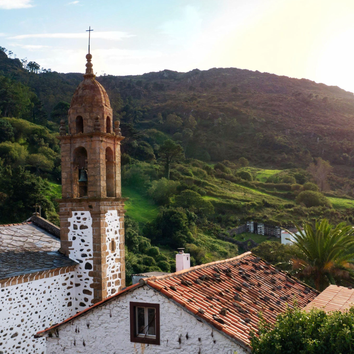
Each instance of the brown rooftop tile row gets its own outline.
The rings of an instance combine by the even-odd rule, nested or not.
[[[330,285],[317,297],[310,303],[305,307],[306,312],[313,308],[317,308],[325,310],[326,312],[333,311],[344,311],[348,309],[352,306],[354,306],[354,289],[350,289],[345,287],[334,285]]]
[[[146,279],[147,284],[183,306],[197,316],[203,319],[233,338],[246,344],[250,345],[250,331],[257,331],[261,313],[266,322],[274,323],[278,315],[286,310],[288,306],[295,306],[304,307],[318,295],[316,291],[297,280],[278,270],[261,259],[249,253],[227,260],[199,266],[167,276]]]

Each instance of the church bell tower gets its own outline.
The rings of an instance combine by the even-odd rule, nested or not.
[[[69,133],[66,132],[65,123],[61,122],[60,133],[62,180],[62,198],[59,203],[60,207],[60,222],[61,252],[79,263],[75,281],[71,282],[75,288],[76,297],[75,310],[81,310],[112,295],[125,287],[124,219],[124,201],[121,196],[121,186],[120,143],[123,138],[120,132],[119,123],[113,124],[113,116],[108,95],[102,85],[96,81],[91,62],[92,56],[90,52],[86,56],[87,61],[84,79],[77,88],[73,96],[68,114],[68,121]]]

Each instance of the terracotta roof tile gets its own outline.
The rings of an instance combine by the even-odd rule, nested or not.
[[[343,311],[349,308],[354,305],[354,289],[350,289],[345,287],[334,285],[330,285],[321,293],[310,303],[304,309],[308,311],[314,308],[319,308],[325,310],[326,312],[333,311]]]
[[[249,252],[231,259],[210,263],[160,277],[155,277],[144,279],[147,284],[209,323],[226,334],[248,346],[250,345],[250,331],[257,331],[261,312],[263,318],[270,323],[274,323],[278,315],[296,303],[298,307],[304,307],[318,295],[316,291],[299,281],[278,270],[261,259]]]

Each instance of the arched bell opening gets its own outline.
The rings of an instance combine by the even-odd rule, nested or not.
[[[115,195],[114,180],[114,169],[113,152],[111,148],[107,146],[106,151],[106,189],[107,197],[114,197]]]
[[[76,119],[76,134],[83,133],[84,129],[83,118],[81,116],[77,116]]]
[[[108,117],[106,119],[106,133],[112,133],[112,124],[111,119],[112,118]]]
[[[83,147],[79,147],[74,150],[73,159],[73,191],[74,197],[83,197],[87,196],[88,192],[88,187],[87,164],[87,150]]]

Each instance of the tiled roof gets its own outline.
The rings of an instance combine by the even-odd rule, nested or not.
[[[8,252],[0,253],[0,279],[3,279],[17,276],[34,273],[47,270],[76,265],[77,263],[57,251],[53,251],[51,252],[21,252],[23,253]]]
[[[305,307],[305,310],[308,311],[313,308],[317,308],[325,310],[326,312],[331,311],[343,311],[349,308],[354,305],[354,289],[350,289],[345,287],[334,285],[330,285],[321,293],[310,303]]]
[[[35,225],[31,222],[25,222],[27,223],[3,225],[0,225],[0,253],[7,252],[16,252],[20,253],[27,252],[34,252],[57,251],[60,247],[60,240],[59,240],[51,234]]]
[[[209,323],[214,327],[247,346],[250,346],[250,331],[256,332],[260,321],[259,314],[268,322],[274,323],[278,315],[286,310],[288,306],[296,305],[303,308],[319,294],[315,291],[296,279],[289,276],[257,257],[248,252],[231,259],[210,263],[160,277],[145,279],[146,283],[170,299],[183,306],[195,315]]]
[[[207,322],[215,328],[234,339],[242,345],[248,347],[250,346],[249,331],[257,331],[259,320],[258,314],[262,313],[264,319],[273,324],[277,316],[295,303],[300,307],[304,307],[319,294],[315,291],[299,281],[278,270],[259,258],[248,252],[234,258],[198,266],[164,276],[149,278],[145,279],[82,311],[60,323],[40,332],[35,336],[43,336],[47,332],[61,326],[107,302],[146,284]]]

